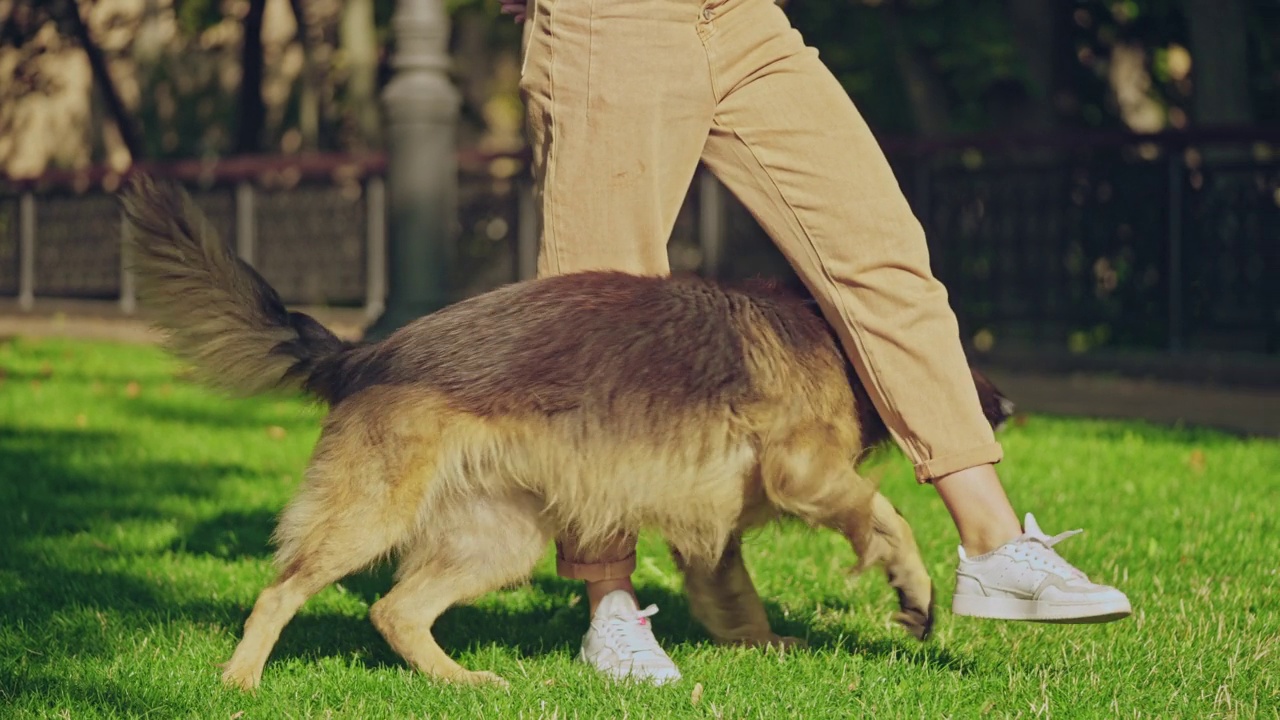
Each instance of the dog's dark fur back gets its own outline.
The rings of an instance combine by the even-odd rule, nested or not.
[[[766,321],[779,336],[807,352],[834,348],[831,333],[821,318],[808,311],[798,299],[727,290],[697,278],[667,279],[603,272],[548,278],[535,283],[512,285],[460,303],[412,323],[381,343],[337,356],[319,366],[307,386],[318,395],[338,400],[377,384],[426,384],[444,391],[469,412],[486,415],[528,411],[561,412],[587,404],[602,412],[616,402],[649,403],[658,411],[666,404],[719,403],[745,400],[751,392],[740,328],[743,312]]]

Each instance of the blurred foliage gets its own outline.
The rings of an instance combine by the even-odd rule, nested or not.
[[[1126,117],[1118,102],[1109,64],[1120,46],[1137,53],[1146,76],[1136,78],[1150,117],[1177,128],[1189,122],[1195,89],[1190,77],[1189,0],[785,0],[784,10],[855,100],[878,134],[957,133],[1024,129],[1125,127]],[[116,37],[103,48],[144,137],[146,154],[153,157],[196,156],[228,152],[235,115],[239,31],[247,0],[158,0],[146,3],[95,0],[78,3],[95,36]],[[268,151],[339,150],[354,146],[351,104],[368,100],[349,98],[339,25],[341,0],[273,0],[268,29],[277,28],[263,93],[272,93],[265,132]],[[490,102],[518,103],[515,81],[502,65],[519,55],[520,27],[498,11],[496,0],[443,0],[453,22],[451,37],[455,76],[464,97],[462,143],[483,143],[486,134],[512,132],[509,127],[497,128]],[[0,4],[0,68],[14,68],[12,79],[0,77],[0,106],[25,99],[49,86],[39,78],[40,32],[52,24],[63,37],[70,34],[57,9],[74,3],[13,0]],[[1255,124],[1280,123],[1280,0],[1226,0],[1242,3],[1246,13],[1248,90]],[[373,0],[379,84],[388,79],[395,0]],[[145,24],[172,28],[163,43],[139,50]],[[315,86],[304,92],[305,72],[297,59],[305,35]],[[293,6],[303,9],[305,26],[295,37],[277,29],[293,21]],[[303,117],[318,117],[318,127],[298,139]],[[1026,12],[1026,7],[1040,8],[1053,17],[1045,24]],[[137,32],[137,44],[119,43],[120,32]],[[105,141],[97,137],[92,154],[101,161]],[[166,13],[168,25],[155,20]]]
[[[861,107],[872,126],[895,135],[919,130],[905,91],[906,82],[885,25],[891,13],[899,13],[903,31],[900,39],[940,78],[952,115],[951,132],[981,131],[999,128],[1004,120],[988,99],[1002,88],[1014,86],[1026,96],[1052,102],[1057,124],[1069,127],[1123,127],[1123,122],[1113,103],[1107,77],[1109,59],[1116,45],[1133,43],[1146,51],[1154,101],[1186,114],[1193,87],[1189,81],[1171,76],[1168,61],[1170,47],[1184,50],[1190,46],[1183,0],[1081,0],[1048,2],[1057,34],[1051,46],[1036,49],[1053,54],[1053,87],[1038,86],[1027,70],[1029,58],[1017,42],[1019,29],[1010,22],[1009,3],[1027,0],[968,0],[962,3],[934,0],[789,0],[785,6],[790,17]],[[1275,0],[1245,0],[1249,74],[1258,124],[1280,122],[1280,3]]]

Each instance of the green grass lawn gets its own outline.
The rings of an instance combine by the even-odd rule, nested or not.
[[[531,582],[447,613],[436,626],[442,645],[467,667],[494,670],[511,681],[510,691],[442,686],[410,671],[367,622],[367,608],[390,584],[387,568],[349,579],[314,598],[285,630],[254,696],[221,688],[217,665],[229,657],[255,596],[271,577],[269,536],[275,515],[296,488],[323,411],[299,399],[223,399],[181,379],[179,367],[154,348],[62,341],[0,341],[0,717],[300,718],[773,717],[1276,717],[1280,706],[1280,443],[1140,424],[1040,417],[1023,418],[1002,435],[1007,457],[1001,472],[1017,508],[1033,510],[1048,533],[1084,526],[1087,532],[1059,548],[1096,578],[1126,589],[1135,605],[1135,616],[1103,627],[1002,624],[953,617],[948,610],[956,558],[954,529],[934,491],[915,485],[905,460],[893,453],[876,464],[886,491],[912,523],[940,593],[937,634],[922,646],[888,621],[894,599],[881,576],[848,577],[853,552],[833,534],[791,525],[763,530],[748,540],[747,560],[779,632],[809,638],[810,649],[783,655],[713,647],[690,618],[671,559],[655,537],[643,539],[637,580],[643,601],[660,605],[654,626],[686,677],[669,687],[611,686],[572,660],[588,616],[576,585],[555,577],[550,547]]]

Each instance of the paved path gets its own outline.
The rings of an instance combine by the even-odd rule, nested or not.
[[[1079,375],[1057,375],[1021,372],[1015,373],[992,369],[986,373],[1017,405],[1020,412],[1043,413],[1111,418],[1143,419],[1158,423],[1206,426],[1244,434],[1280,438],[1280,389],[1255,389],[1219,387],[1162,381]]]

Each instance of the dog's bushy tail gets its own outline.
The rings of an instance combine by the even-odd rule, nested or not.
[[[277,292],[253,268],[236,256],[185,191],[173,184],[158,182],[141,174],[134,176],[121,195],[131,259],[140,301],[153,315],[157,324],[167,333],[170,350],[193,365],[197,375],[204,383],[236,394],[245,395],[304,386],[320,362],[345,350],[350,346],[307,314],[288,311]]]

